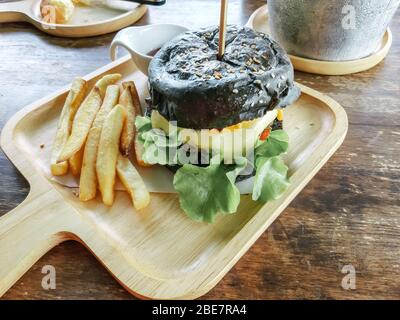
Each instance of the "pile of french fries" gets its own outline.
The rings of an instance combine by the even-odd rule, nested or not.
[[[131,197],[135,209],[139,210],[147,206],[150,201],[150,195],[141,177],[127,156],[134,150],[138,163],[144,165],[141,159],[142,147],[136,136],[135,117],[142,112],[138,95],[134,82],[117,83],[121,78],[121,74],[109,74],[98,80],[86,96],[88,86],[85,80],[78,78],[74,80],[61,113],[51,155],[51,171],[53,175],[58,176],[67,174],[69,170],[75,176],[79,176],[79,199],[84,202],[96,198],[97,190],[100,190],[103,203],[109,206],[113,204],[115,196],[114,187],[117,175]]]

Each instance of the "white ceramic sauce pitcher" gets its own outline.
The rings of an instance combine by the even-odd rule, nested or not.
[[[128,50],[131,55],[132,59],[140,71],[146,75],[148,74],[148,67],[153,55],[149,54],[162,47],[164,44],[180,34],[189,30],[189,29],[181,25],[169,24],[155,24],[151,25],[134,27],[130,27],[120,30],[113,39],[110,48],[110,56],[113,61],[116,59],[118,46],[121,46]]]

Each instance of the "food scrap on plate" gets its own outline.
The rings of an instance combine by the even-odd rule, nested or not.
[[[41,0],[40,7],[40,13],[43,21],[48,23],[63,24],[69,22],[73,15],[75,10],[75,7],[80,5],[85,6],[92,6],[95,4],[101,3],[101,1],[91,0]]]

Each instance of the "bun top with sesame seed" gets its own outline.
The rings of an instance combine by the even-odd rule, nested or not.
[[[284,107],[293,102],[299,97],[300,92],[293,82],[293,67],[288,57],[282,48],[268,36],[245,27],[227,26],[225,54],[221,61],[217,59],[219,27],[212,27],[195,31],[190,31],[178,36],[163,46],[154,57],[149,67],[149,80],[151,97],[150,108],[157,110],[168,120],[176,120],[178,126],[187,128],[200,129],[223,128],[244,121],[262,117],[266,112],[277,107]]]

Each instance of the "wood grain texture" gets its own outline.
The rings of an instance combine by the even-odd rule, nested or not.
[[[249,298],[260,299],[287,298],[292,299],[361,298],[400,299],[400,199],[400,166],[399,162],[400,140],[400,41],[397,36],[400,30],[400,12],[397,12],[391,25],[394,37],[393,46],[385,60],[373,69],[359,74],[338,77],[332,76],[318,76],[297,72],[296,80],[331,96],[345,107],[349,117],[350,127],[345,143],[279,218],[213,290],[202,298],[208,299],[233,298],[245,299]],[[43,34],[26,24],[0,24],[0,47],[8,50],[0,50],[0,126],[25,105],[67,84],[77,75],[85,74],[109,62],[108,49],[112,34],[88,39],[60,39]],[[82,246],[73,242],[67,242],[57,247],[46,255],[12,288],[4,295],[3,299],[102,299],[128,299],[132,298]],[[178,21],[193,27],[218,23],[219,2],[202,0],[185,1],[185,7],[180,0],[169,0],[165,7],[151,8],[139,24]],[[29,186],[3,154],[0,158],[0,213],[6,213],[26,197]],[[229,1],[228,23],[244,23],[255,9],[265,1]],[[57,289],[46,291],[41,288],[41,268],[49,263],[57,269]],[[357,272],[357,289],[347,291],[341,288],[342,266],[353,264]]]
[[[302,95],[285,113],[285,125],[291,144],[284,158],[289,169],[290,185],[280,198],[263,205],[252,201],[248,195],[243,195],[236,214],[219,216],[214,223],[209,225],[192,221],[181,211],[176,194],[152,194],[149,206],[138,213],[134,208],[126,192],[116,193],[113,206],[106,206],[99,199],[84,203],[78,201],[74,190],[49,181],[51,175],[49,171],[52,143],[44,144],[55,132],[63,104],[69,90],[69,86],[37,101],[22,109],[9,120],[1,133],[1,147],[10,160],[30,183],[30,192],[27,199],[11,212],[0,218],[0,297],[4,294],[37,260],[56,245],[66,240],[77,240],[83,243],[124,287],[136,296],[157,299],[190,299],[200,297],[212,289],[281,213],[335,152],[344,140],[348,127],[347,115],[339,104],[325,95],[298,83]],[[134,81],[142,104],[148,95],[147,79],[135,66],[128,55],[83,77],[90,87],[106,74],[121,74],[123,82]],[[14,243],[20,244],[10,250]]]

